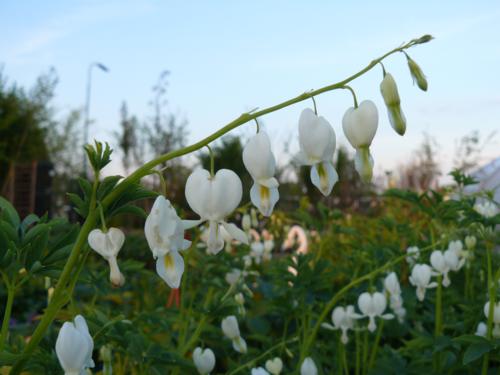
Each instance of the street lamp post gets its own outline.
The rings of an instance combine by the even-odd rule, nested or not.
[[[88,144],[88,136],[90,121],[89,113],[90,109],[91,88],[92,68],[96,67],[104,72],[109,72],[109,69],[103,64],[98,62],[94,62],[89,65],[88,70],[87,76],[86,99],[85,109],[84,128],[84,145]],[[83,159],[83,172],[85,177],[88,177],[87,164],[87,158],[84,152]]]

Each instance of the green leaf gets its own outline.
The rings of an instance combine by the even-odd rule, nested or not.
[[[19,227],[20,223],[20,219],[18,213],[9,201],[2,197],[0,197],[0,205],[1,217],[5,218],[13,227],[17,229]]]
[[[84,197],[90,199],[92,191],[92,186],[90,182],[86,179],[80,177],[78,180],[79,185],[84,195]]]
[[[122,176],[117,175],[115,176],[109,176],[105,178],[104,178],[102,182],[101,181],[97,190],[97,198],[99,201],[103,199],[111,192],[118,182],[122,177]]]
[[[470,345],[466,350],[463,357],[463,364],[466,365],[480,358],[485,354],[489,352],[493,349],[493,346],[487,341],[484,342],[476,343]]]
[[[131,204],[127,204],[116,209],[112,212],[111,212],[110,216],[114,216],[120,214],[133,214],[145,219],[147,216],[146,212],[141,208],[137,206]]]

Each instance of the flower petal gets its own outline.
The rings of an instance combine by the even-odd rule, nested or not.
[[[328,196],[331,192],[335,184],[339,178],[337,173],[331,162],[325,161],[312,166],[310,173],[311,182],[319,189],[324,196]]]
[[[247,235],[244,231],[240,229],[234,224],[233,223],[221,222],[221,223],[224,228],[231,236],[233,238],[242,243],[247,244],[248,244],[248,239]]]
[[[275,172],[275,159],[271,149],[271,143],[268,136],[265,132],[261,131],[252,137],[245,146],[242,155],[243,161],[246,168],[252,177],[257,180],[270,178],[274,176]]]
[[[250,191],[250,195],[252,203],[258,208],[262,215],[267,216],[267,217],[271,215],[275,205],[279,199],[279,192],[277,188],[269,188],[258,183],[255,181]]]
[[[184,270],[184,262],[182,257],[179,253],[175,251],[171,251],[164,256],[157,259],[156,266],[156,270],[159,276],[168,284],[170,288],[175,289],[179,288],[181,280]]]

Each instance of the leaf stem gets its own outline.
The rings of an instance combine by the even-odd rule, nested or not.
[[[7,300],[5,306],[4,314],[0,334],[0,351],[2,351],[4,347],[5,343],[7,339],[9,324],[13,305],[16,288],[12,283],[10,283],[6,276],[2,272],[2,277],[6,285],[7,295]]]

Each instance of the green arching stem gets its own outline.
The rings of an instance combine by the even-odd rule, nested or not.
[[[8,330],[14,299],[16,288],[14,284],[10,282],[6,275],[2,271],[2,277],[6,287],[7,293],[7,299],[4,310],[4,314],[0,334],[0,351],[2,351],[4,346],[7,339]]]
[[[493,322],[495,303],[495,287],[496,281],[493,280],[492,265],[492,246],[487,244],[486,252],[487,256],[487,280],[488,284],[487,288],[489,296],[489,307],[487,325],[487,338],[492,339]],[[482,375],[487,375],[488,371],[489,363],[489,351],[483,357],[482,371]]]
[[[339,290],[330,300],[323,309],[304,344],[301,349],[300,359],[299,364],[303,361],[310,349],[315,339],[322,322],[324,321],[330,311],[349,290],[365,281],[371,280],[374,277],[398,263],[404,260],[408,256],[404,254],[388,262],[375,270],[356,279]],[[421,249],[421,253],[426,252],[434,248],[437,244],[432,244]]]
[[[198,150],[232,130],[254,119],[279,110],[321,94],[342,88],[350,82],[368,72],[381,61],[393,54],[430,40],[427,36],[413,40],[384,54],[376,59],[372,60],[365,68],[341,81],[300,95],[276,105],[257,111],[249,113],[244,113],[237,118],[209,136],[189,146],[162,155],[148,162],[136,170],[117,185],[113,191],[101,202],[105,209],[116,200],[131,185],[139,181],[143,177],[149,174],[154,167],[167,161],[193,152]],[[21,357],[11,369],[10,374],[19,374],[28,355],[35,349],[53,320],[59,309],[56,297],[62,294],[71,275],[75,264],[78,259],[80,251],[85,244],[89,233],[95,226],[96,219],[95,204],[95,193],[98,183],[98,177],[96,175],[89,213],[82,227],[55,288],[53,298],[33,334],[30,341],[25,347]],[[319,327],[318,323],[313,329],[314,337]]]
[[[357,107],[358,109],[358,103],[357,98],[355,92],[350,86],[346,85],[344,85],[344,86],[340,88],[345,89],[346,89],[350,91],[353,97],[354,105],[355,110]],[[379,63],[381,63],[380,61]]]
[[[381,60],[379,63],[381,65],[383,73],[383,77],[387,76],[386,75],[386,72],[384,64],[383,64]]]

